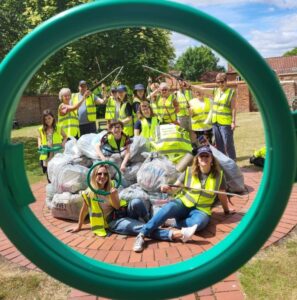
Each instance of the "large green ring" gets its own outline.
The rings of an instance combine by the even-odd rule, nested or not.
[[[118,178],[115,180],[116,182],[115,188],[117,188],[120,186],[121,182],[121,172],[115,163],[108,161],[100,161],[92,166],[89,171],[87,177],[87,182],[88,186],[95,194],[104,195],[106,195],[105,196],[110,194],[111,193],[103,190],[96,189],[92,186],[90,178],[92,173],[93,169],[99,165],[109,165],[115,168],[116,171],[118,175]]]
[[[279,220],[286,206],[295,177],[297,145],[296,140],[297,115],[291,114],[284,94],[275,75],[258,53],[239,35],[221,22],[199,11],[181,4],[159,0],[100,0],[76,7],[53,18],[39,26],[19,43],[6,57],[1,64],[0,74],[1,106],[0,114],[1,178],[0,224],[6,234],[24,255],[46,272],[67,284],[96,295],[120,299],[160,299],[180,296],[207,287],[229,275],[250,259],[269,237]],[[133,26],[161,27],[185,34],[206,44],[225,57],[240,73],[249,85],[257,101],[264,121],[267,150],[267,159],[261,184],[253,205],[237,227],[222,241],[207,251],[198,256],[177,264],[156,268],[126,268],[97,261],[82,255],[62,243],[46,230],[27,206],[35,201],[26,179],[22,157],[22,146],[10,145],[10,133],[14,114],[23,91],[35,72],[48,57],[72,41],[89,34],[105,30]]]

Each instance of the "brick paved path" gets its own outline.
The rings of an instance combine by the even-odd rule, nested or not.
[[[67,228],[72,227],[75,223],[69,221],[59,220],[52,217],[50,211],[44,206],[45,192],[45,182],[40,182],[31,186],[37,201],[30,206],[38,218],[55,236],[71,247],[82,253],[95,259],[114,264],[133,267],[155,267],[170,264],[187,259],[208,249],[221,240],[238,224],[244,214],[250,206],[255,196],[262,176],[262,172],[248,169],[243,169],[246,184],[250,193],[249,199],[232,198],[238,213],[230,216],[224,216],[221,206],[214,208],[211,222],[207,228],[194,237],[193,241],[187,244],[152,241],[147,243],[147,248],[141,253],[134,253],[131,249],[135,238],[114,234],[109,237],[104,238],[94,237],[90,230],[84,230],[77,233],[72,233],[64,232]],[[197,299],[205,300],[244,299],[244,296],[235,273],[222,281],[208,288],[180,298],[184,300]],[[263,247],[267,247],[274,243],[286,235],[294,228],[297,223],[297,188],[295,185],[288,206],[280,222],[275,230]],[[38,269],[14,247],[0,229],[0,254],[10,261],[24,267],[31,269]],[[73,289],[69,299],[104,299],[101,297],[92,296],[80,291]],[[84,228],[88,228],[87,224]]]

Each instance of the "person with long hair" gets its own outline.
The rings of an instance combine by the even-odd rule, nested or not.
[[[70,229],[71,232],[77,232],[81,230],[83,226],[85,218],[89,214],[91,229],[94,234],[100,236],[106,236],[107,234],[106,230],[107,228],[112,232],[125,235],[137,235],[145,222],[149,220],[149,214],[142,200],[136,199],[126,202],[125,200],[119,199],[119,195],[117,190],[113,185],[107,165],[99,165],[93,169],[90,182],[93,188],[97,190],[102,190],[111,194],[105,196],[96,194],[88,188],[87,190],[82,193],[83,199],[83,204],[80,212],[78,224],[73,228]]]
[[[55,118],[52,112],[48,109],[43,111],[42,120],[42,125],[38,129],[38,148],[45,147],[51,147],[60,146],[64,147],[67,140],[67,136],[61,126],[56,124]],[[49,161],[54,155],[53,151],[46,154],[41,154],[39,160],[40,158],[40,162],[43,172],[43,173],[47,175],[47,166]],[[48,175],[47,177],[49,182]]]
[[[130,156],[130,145],[132,141],[123,131],[124,124],[120,121],[114,120],[109,124],[110,130],[107,134],[102,137],[101,142],[96,144],[95,147],[96,152],[99,158],[103,161],[107,159],[106,156],[110,156],[114,153],[117,153],[123,156],[122,162],[120,168],[121,172],[125,172],[127,163],[128,163]]]
[[[134,135],[136,136],[140,136],[138,135],[145,137],[146,139],[150,139],[154,140],[155,138],[155,131],[158,124],[159,124],[158,119],[153,113],[152,109],[150,106],[148,101],[145,100],[140,103],[137,115],[138,115],[138,119],[135,123],[134,128]]]
[[[135,241],[133,249],[136,252],[142,252],[145,244],[145,237],[154,238],[158,236],[158,239],[170,241],[180,240],[186,242],[191,239],[194,233],[206,227],[210,220],[211,214],[211,208],[216,198],[216,194],[214,191],[223,190],[222,181],[224,173],[220,170],[209,146],[202,146],[198,151],[193,161],[192,167],[188,167],[184,174],[177,180],[176,185],[180,185],[180,188],[165,185],[161,187],[161,191],[167,193],[178,192],[174,200],[165,205],[152,217],[148,223],[143,226]],[[160,230],[158,227],[164,224],[166,220],[171,218],[175,219],[174,229],[163,229],[162,234],[157,235]],[[228,214],[234,211],[229,209],[227,196],[222,194],[217,195],[222,204],[225,214]]]
[[[73,137],[77,139],[80,137],[79,121],[78,117],[77,110],[80,106],[86,99],[85,95],[81,99],[76,105],[70,105],[71,95],[71,90],[68,88],[62,88],[59,92],[59,99],[62,103],[59,105],[58,110],[58,123],[66,133],[68,138]]]
[[[139,109],[139,107],[142,101],[146,100],[145,89],[144,85],[142,84],[136,84],[134,87],[133,92],[133,96],[134,96],[132,105],[133,115],[134,125],[137,120],[137,113]]]

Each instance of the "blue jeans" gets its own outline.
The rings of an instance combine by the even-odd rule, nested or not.
[[[178,228],[185,227],[190,227],[196,224],[198,224],[197,231],[201,230],[206,227],[210,220],[210,216],[194,207],[189,208],[184,205],[180,199],[176,199],[170,202],[163,206],[151,220],[146,224],[142,227],[141,232],[146,236],[155,239],[171,241],[172,239],[172,230],[164,229],[159,229],[159,226],[163,225],[166,220],[170,218],[174,218],[176,222],[176,226],[174,226]]]
[[[140,231],[143,226],[145,221],[148,221],[149,217],[149,213],[146,208],[142,200],[138,199],[133,199],[128,203],[127,212],[127,217],[121,218],[114,220],[111,221],[108,225],[109,225],[109,229],[113,232],[124,235],[137,235]],[[140,217],[142,220],[141,222],[139,219]]]
[[[234,160],[236,160],[236,154],[233,135],[233,130],[232,130],[230,125],[220,125],[216,123],[214,124],[213,125],[213,131],[215,138],[216,148],[223,153],[229,157]]]

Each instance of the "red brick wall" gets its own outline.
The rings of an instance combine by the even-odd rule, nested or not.
[[[41,118],[43,110],[50,109],[57,118],[57,112],[59,104],[58,96],[23,96],[16,111],[15,118],[21,126],[39,124],[41,124]]]
[[[292,101],[295,98],[296,94],[296,82],[294,81],[284,81],[282,82],[281,83],[282,87],[285,93],[288,100],[288,101]]]

